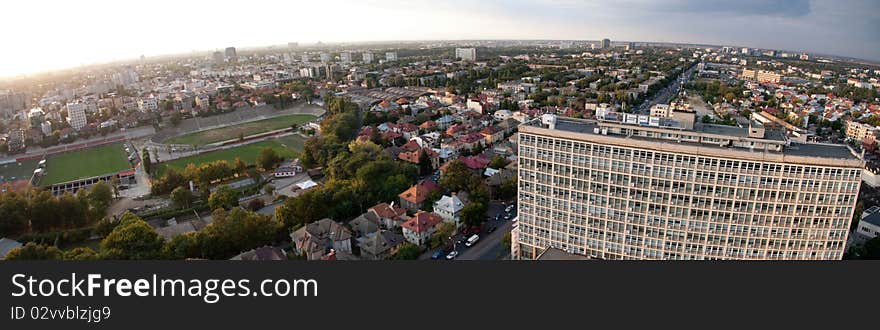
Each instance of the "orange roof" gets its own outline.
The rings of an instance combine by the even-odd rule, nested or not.
[[[379,217],[384,218],[391,219],[405,215],[406,211],[405,209],[398,206],[392,206],[386,203],[381,203],[374,206],[369,209],[376,213]]]
[[[425,201],[430,193],[440,188],[438,185],[432,181],[428,180],[422,180],[399,195],[400,198],[405,200],[411,203],[419,204]]]

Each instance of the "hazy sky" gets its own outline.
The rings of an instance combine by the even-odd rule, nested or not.
[[[609,0],[587,1],[563,0],[408,0],[275,0],[220,1],[164,0],[136,1],[82,0],[5,0],[0,27],[4,48],[0,53],[0,77],[114,60],[199,50],[268,45],[297,41],[302,43],[348,41],[436,39],[598,39],[607,37],[613,40],[689,42],[799,50],[880,60],[880,1],[876,0],[655,0]]]

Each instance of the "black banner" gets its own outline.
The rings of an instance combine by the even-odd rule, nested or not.
[[[874,282],[880,272],[880,262],[610,262],[606,261],[552,262],[303,262],[154,261],[35,262],[0,262],[3,308],[2,329],[86,329],[93,328],[126,329],[231,328],[323,326],[332,329],[348,327],[417,329],[429,325],[468,329],[479,326],[519,328],[531,322],[585,328],[600,324],[621,325],[646,322],[655,326],[659,320],[690,322],[703,319],[748,324],[751,317],[777,317],[787,325],[828,321],[830,326],[837,317],[875,309],[876,304],[862,304],[860,295],[877,297]],[[866,320],[877,317],[871,313]]]

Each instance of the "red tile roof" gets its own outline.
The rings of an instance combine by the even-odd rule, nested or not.
[[[386,203],[381,203],[376,205],[369,209],[376,213],[379,217],[383,218],[392,219],[406,215],[406,210],[404,208],[397,206],[392,206]]]
[[[402,224],[402,227],[418,233],[425,232],[433,228],[444,220],[440,216],[432,212],[419,211],[416,215],[412,217],[406,222]]]
[[[399,195],[399,197],[411,203],[419,204],[425,201],[430,193],[434,191],[440,189],[438,185],[432,181],[428,180],[422,180]]]

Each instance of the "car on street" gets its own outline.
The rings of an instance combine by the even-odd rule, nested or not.
[[[444,251],[442,250],[437,250],[431,255],[431,259],[435,259],[434,260],[442,258],[444,255]]]
[[[470,237],[465,244],[467,247],[471,247],[472,246],[478,241],[480,237],[478,237],[480,236],[475,234]]]
[[[446,255],[446,259],[449,260],[451,260],[457,257],[458,253],[457,251],[453,251]]]

